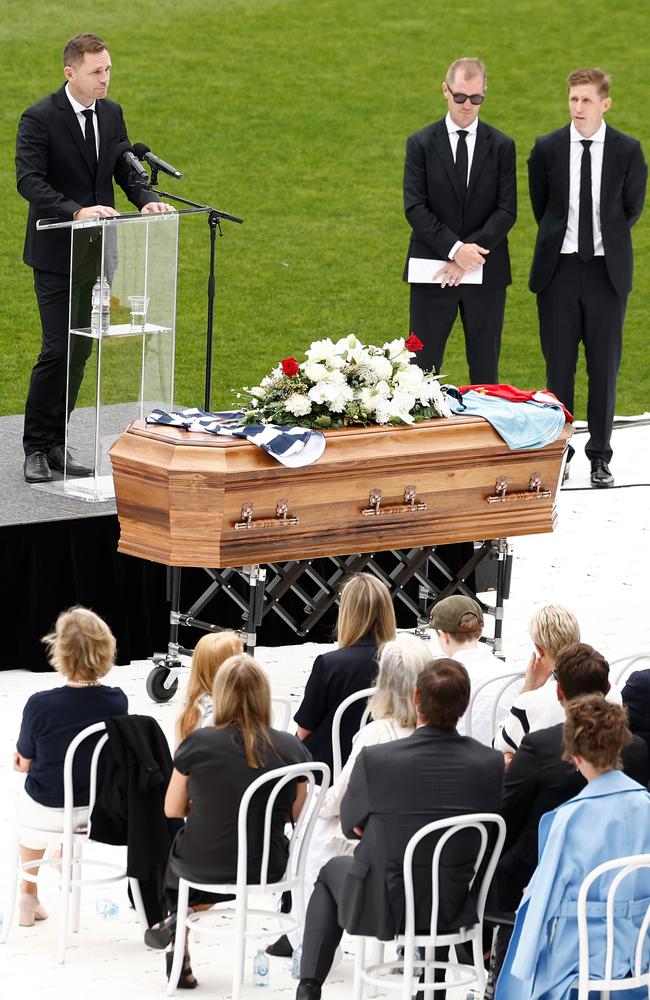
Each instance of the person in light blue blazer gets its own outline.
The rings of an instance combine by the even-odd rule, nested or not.
[[[568,703],[564,734],[565,758],[574,762],[589,784],[577,795],[542,817],[539,828],[539,864],[525,891],[497,987],[495,1000],[568,1000],[577,992],[572,989],[578,974],[577,898],[582,881],[593,868],[611,859],[650,852],[650,793],[620,771],[620,749],[632,740],[623,708],[606,702],[602,695],[590,695]],[[626,917],[617,921],[613,975],[618,978],[631,972],[638,931],[650,899],[650,872],[643,870],[628,878],[616,897],[618,901],[635,900]],[[590,926],[591,974],[604,975],[606,929],[604,904],[594,906],[593,922]],[[604,901],[613,876],[597,880],[588,900],[596,904]],[[647,989],[622,992],[624,998],[647,997]]]

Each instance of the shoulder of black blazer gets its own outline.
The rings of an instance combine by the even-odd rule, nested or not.
[[[413,140],[419,144],[425,146],[432,142],[437,142],[443,139],[449,143],[449,136],[445,117],[436,122],[426,126],[411,135],[409,141]],[[477,127],[477,141],[489,141],[501,145],[514,145],[514,140],[506,134],[493,126],[479,119]]]
[[[538,137],[535,141],[533,151],[537,151],[544,153],[557,149],[564,149],[568,156],[568,152],[570,144],[570,125],[566,125],[559,129]],[[625,149],[630,152],[641,146],[639,140],[620,131],[606,123],[605,136],[605,145],[616,142],[621,142],[621,148]]]

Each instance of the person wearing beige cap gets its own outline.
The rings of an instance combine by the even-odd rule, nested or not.
[[[499,663],[486,644],[479,641],[482,635],[484,620],[481,606],[474,599],[461,595],[454,595],[437,602],[431,611],[430,627],[436,631],[439,644],[444,655],[461,663],[467,670],[473,690],[500,672]],[[491,745],[494,734],[491,730],[492,691],[489,685],[486,694],[479,694],[472,709],[472,720],[471,735],[486,745]],[[462,734],[465,730],[464,721],[460,719],[458,729]]]

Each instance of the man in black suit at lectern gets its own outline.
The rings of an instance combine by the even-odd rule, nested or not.
[[[584,450],[591,463],[591,486],[598,488],[612,487],[614,480],[609,468],[618,370],[621,358],[623,321],[633,272],[631,229],[641,214],[645,195],[647,168],[639,141],[606,125],[603,117],[611,105],[609,76],[598,68],[581,68],[568,77],[570,124],[537,139],[528,160],[531,203],[539,228],[530,277],[530,289],[537,294],[541,344],[546,363],[547,387],[573,412],[575,375],[580,341],[584,346],[588,377],[587,421],[590,436]]]
[[[36,231],[36,220],[55,217],[62,221],[119,216],[114,206],[113,176],[132,203],[144,213],[171,210],[155,193],[136,183],[118,147],[129,142],[121,107],[106,98],[112,63],[104,41],[94,34],[80,34],[69,40],[63,50],[65,85],[26,110],[19,121],[16,148],[17,191],[30,203],[24,249],[24,262],[34,269],[34,283],[42,327],[42,348],[32,372],[26,406],[23,444],[25,453],[24,476],[28,482],[52,481],[52,468],[62,471],[65,463],[64,445],[66,414],[66,373],[70,283],[70,230]],[[67,456],[67,475],[89,475],[90,471]],[[86,312],[90,312],[90,290],[97,275],[89,274]],[[73,398],[68,401],[68,411],[75,405]]]

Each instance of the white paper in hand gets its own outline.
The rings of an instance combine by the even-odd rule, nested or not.
[[[408,277],[408,283],[440,283],[442,279],[434,276],[449,262],[445,260],[435,260],[413,257],[409,258]],[[459,284],[482,284],[483,267],[472,270],[465,271]]]

